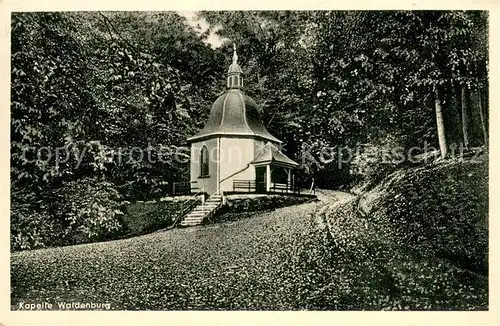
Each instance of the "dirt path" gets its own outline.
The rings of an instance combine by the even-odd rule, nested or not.
[[[280,209],[232,222],[169,231],[125,240],[18,253],[12,256],[12,301],[14,310],[23,302],[49,301],[111,302],[113,309],[140,309],[163,310],[192,309],[328,309],[332,304],[324,293],[330,282],[330,254],[324,225],[315,218],[317,212],[326,205],[350,196],[339,192],[321,191],[317,194],[320,201]]]

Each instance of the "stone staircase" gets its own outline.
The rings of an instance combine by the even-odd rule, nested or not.
[[[222,206],[222,196],[214,194],[208,198],[205,202],[198,205],[189,213],[181,220],[180,226],[186,227],[189,226],[193,226],[201,224],[207,218],[215,214],[218,209]]]

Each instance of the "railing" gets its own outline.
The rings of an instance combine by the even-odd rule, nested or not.
[[[253,192],[260,191],[264,193],[266,192],[283,193],[291,193],[300,194],[301,190],[300,187],[292,187],[292,185],[288,183],[271,183],[269,191],[267,191],[265,182],[257,182],[254,180],[233,180],[233,191],[235,192],[239,191],[244,192]]]
[[[210,219],[221,207],[223,203],[222,204],[222,199],[220,203],[220,204],[216,206],[216,207],[209,211],[207,210],[208,213],[205,217],[204,215],[204,219]],[[206,201],[204,198],[205,194],[203,190],[199,193],[203,193],[203,199],[201,205],[202,213],[206,213],[205,212],[204,206]],[[217,191],[211,194],[212,195],[207,196],[207,200],[208,199],[214,195],[219,195],[219,191]]]
[[[204,196],[203,191],[200,190],[195,194],[190,197],[184,202],[182,202],[180,212],[175,219],[169,229],[174,228],[181,218],[183,217],[198,204],[197,197],[197,196],[202,195]],[[192,201],[192,202],[189,201],[193,200]]]
[[[291,185],[287,183],[273,183],[270,189],[272,192],[291,193],[296,193],[300,194],[300,188],[292,189]]]
[[[243,190],[247,190],[248,192],[252,192],[256,190],[256,184],[255,180],[233,180],[233,191],[237,191],[239,189]]]
[[[221,202],[203,218],[206,219],[210,220],[213,215],[220,209],[223,203],[221,199]],[[217,191],[212,194],[213,195],[208,196],[208,199],[212,197],[214,195],[220,195],[219,191]],[[205,211],[203,210],[203,206],[205,202],[204,200],[202,203],[202,211]],[[223,194],[223,193],[221,194],[222,196]]]

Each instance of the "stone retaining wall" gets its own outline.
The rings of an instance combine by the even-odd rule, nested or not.
[[[314,200],[316,198],[312,196],[301,196],[279,195],[249,194],[243,195],[228,195],[225,199],[225,204],[220,213],[227,212],[236,213],[260,211],[265,210],[300,204],[310,200]]]

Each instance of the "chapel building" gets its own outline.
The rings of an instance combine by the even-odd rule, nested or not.
[[[287,157],[280,149],[282,142],[267,131],[261,120],[261,110],[253,99],[245,94],[242,90],[244,85],[243,72],[238,63],[238,57],[234,46],[232,63],[229,67],[227,75],[227,91],[216,99],[211,109],[206,126],[197,134],[187,139],[191,147],[190,178],[191,192],[203,191],[209,195],[218,194],[225,192],[255,192],[259,193],[280,192],[292,192],[294,180],[293,171],[299,164]]]

